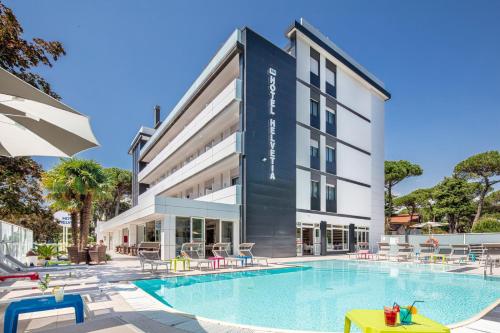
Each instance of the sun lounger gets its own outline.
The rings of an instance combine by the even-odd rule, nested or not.
[[[485,243],[483,245],[485,257],[484,262],[484,274],[486,275],[487,271],[487,267],[490,267],[490,273],[492,276],[493,272],[493,266],[497,266],[500,262],[500,243]]]
[[[413,256],[413,248],[410,244],[406,243],[400,243],[399,242],[397,252],[395,255],[396,259],[399,261],[401,260],[406,261],[410,260]]]
[[[390,252],[391,248],[389,243],[385,242],[378,242],[377,245],[378,245],[377,260],[380,260],[381,257],[385,257],[386,261],[387,260],[390,258],[391,254]]]
[[[2,282],[9,279],[24,279],[28,278],[33,281],[39,279],[39,274],[35,272],[31,272],[33,273],[26,273],[7,275],[0,275],[0,281],[2,281]]]
[[[208,269],[211,265],[215,270],[215,265],[213,260],[202,258],[203,244],[201,243],[185,243],[181,245],[181,250],[180,252],[182,257],[189,259],[190,263],[195,263],[198,269],[202,270],[201,269],[202,264],[206,264]]]
[[[252,248],[255,246],[255,243],[241,243],[239,247],[239,252],[240,256],[250,258],[252,266],[255,262],[264,261],[266,264],[267,267],[269,258],[267,257],[254,256],[252,252]]]
[[[141,266],[143,272],[145,268],[145,265],[150,265],[151,267],[151,272],[155,271],[156,270],[157,271],[159,266],[164,265],[166,268],[167,273],[168,273],[170,264],[170,262],[161,260],[160,256],[158,251],[140,251],[139,254],[139,259]]]
[[[420,251],[418,255],[419,262],[420,261],[428,261],[431,259],[435,252],[435,248],[434,244],[430,243],[420,243],[419,246]]]
[[[233,256],[228,254],[228,249],[230,245],[230,243],[217,243],[213,245],[213,247],[212,251],[215,257],[225,258],[224,259],[225,264],[230,263],[233,269],[239,262],[243,267],[247,260],[243,257],[239,257]]]
[[[14,268],[6,264],[1,260],[0,261],[0,270],[9,273],[16,273],[21,271],[19,270]]]
[[[464,263],[468,261],[470,248],[469,250],[469,245],[465,244],[457,244],[453,245],[450,246],[452,250],[450,255],[449,260],[453,262]]]
[[[449,246],[444,245],[438,247],[437,253],[436,253],[432,255],[432,259],[434,263],[438,260],[442,260],[441,261],[443,264],[449,261],[452,251],[451,247]]]
[[[469,246],[470,248],[469,259],[474,262],[476,261],[480,264],[482,263],[480,262],[485,260],[485,256],[483,244],[470,244]]]
[[[14,257],[9,254],[5,254],[4,256],[6,260],[7,260],[13,264],[21,269],[27,269],[30,267],[25,264],[24,264],[18,260]]]

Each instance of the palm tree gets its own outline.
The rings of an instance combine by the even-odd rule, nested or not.
[[[64,164],[60,163],[55,167],[42,175],[42,184],[48,192],[47,197],[51,202],[51,208],[55,211],[61,210],[69,213],[71,218],[71,228],[72,242],[73,246],[78,246],[79,242],[78,233],[78,223],[81,207],[78,194],[75,192],[67,178],[65,173]]]
[[[87,245],[90,225],[92,214],[92,207],[93,197],[100,195],[101,192],[105,191],[108,184],[108,179],[101,165],[94,161],[73,158],[64,161],[68,163],[65,168],[67,176],[71,181],[71,185],[75,192],[79,194],[79,201],[81,202],[80,219],[80,248],[83,248]]]
[[[69,210],[72,215],[72,230],[73,228],[73,218],[79,214],[80,228],[79,247],[83,248],[87,245],[92,212],[92,205],[94,196],[99,196],[108,187],[108,178],[100,164],[94,161],[74,158],[61,159],[60,163],[46,174],[51,181],[47,181],[48,189],[55,200],[56,201],[63,196],[59,193],[65,193],[64,199],[60,200],[61,206]]]

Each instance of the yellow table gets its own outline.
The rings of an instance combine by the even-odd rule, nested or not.
[[[392,327],[385,325],[384,313],[383,310],[363,310],[357,309],[346,312],[345,321],[344,333],[350,333],[351,322],[359,327],[363,333],[390,333],[394,332],[405,333],[450,333],[450,329],[443,325],[421,315],[417,314],[412,315],[413,325],[399,325]]]
[[[186,263],[189,270],[190,266],[190,260],[187,258],[174,258],[169,260],[171,260],[171,266],[173,267],[174,273],[177,269],[177,264],[178,262],[182,262],[183,266],[183,270],[186,270]]]

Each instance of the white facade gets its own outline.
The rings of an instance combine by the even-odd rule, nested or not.
[[[296,132],[297,156],[297,243],[306,242],[299,238],[301,232],[300,228],[318,228],[321,221],[327,222],[327,229],[339,229],[333,234],[328,230],[328,250],[348,250],[347,242],[344,237],[343,246],[335,245],[335,238],[339,239],[347,226],[354,223],[357,241],[369,241],[373,247],[383,232],[384,224],[384,132],[384,102],[389,98],[332,54],[329,46],[349,60],[362,72],[379,84],[380,82],[339,49],[317,30],[302,21],[304,26],[315,33],[315,41],[299,29],[292,29],[288,35],[295,40],[293,51],[297,60],[297,123]],[[327,142],[335,141],[336,173],[325,173],[325,150]],[[327,61],[334,65],[336,69],[335,82],[336,96],[330,96],[326,91],[326,81]],[[317,129],[311,123],[309,102],[320,90],[319,115],[320,123]],[[311,164],[310,150],[316,139],[310,144],[311,137],[320,137],[320,166],[316,169]],[[326,189],[329,182],[336,187],[336,211],[328,211],[326,201]],[[311,207],[311,181],[319,180],[319,191],[320,203],[318,211]],[[336,118],[336,135],[325,133],[326,111],[332,111]],[[312,67],[319,63],[319,85],[315,86],[311,81],[311,72],[317,72]],[[331,104],[335,104],[336,110],[332,110]],[[319,62],[315,57],[319,52]],[[369,229],[369,237],[365,236]]]
[[[155,129],[149,139],[134,142],[130,150],[132,155],[137,151],[136,179],[141,188],[135,206],[111,220],[99,223],[97,229],[98,238],[103,240],[112,249],[119,245],[137,246],[142,242],[160,243],[162,259],[172,258],[179,255],[180,244],[195,241],[205,241],[205,237],[214,238],[211,242],[229,240],[236,249],[239,243],[241,192],[239,177],[239,156],[242,151],[242,140],[239,128],[239,114],[243,91],[239,73],[239,56],[236,50],[237,43],[242,41],[238,29],[230,37],[163,123]],[[219,67],[222,61],[227,61],[223,68]]]
[[[245,84],[241,64],[244,56],[238,46],[244,42],[241,31],[237,29],[230,37],[162,124],[152,132],[139,133],[131,148],[138,191],[137,205],[109,221],[99,223],[97,229],[98,239],[102,239],[112,248],[121,244],[135,245],[143,241],[160,242],[162,258],[171,258],[179,254],[180,243],[198,240],[207,244],[228,239],[235,249],[244,236],[242,216],[245,180],[242,176],[241,158],[245,152],[245,134],[242,129]],[[357,242],[369,241],[373,244],[379,239],[384,227],[384,133],[384,102],[390,97],[379,81],[311,26],[302,21],[287,33],[294,45],[287,51],[296,59],[296,125],[289,130],[296,132],[296,220],[289,222],[297,226],[297,254],[319,254],[319,243],[324,236],[320,230],[321,222],[326,222],[327,251],[347,251],[353,240],[348,228],[354,226],[354,236]],[[332,96],[332,80],[336,92]]]

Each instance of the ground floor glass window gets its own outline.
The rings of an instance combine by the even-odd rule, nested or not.
[[[328,226],[327,231],[327,251],[343,251],[348,250],[348,226],[338,226],[334,225],[332,226]]]
[[[229,221],[221,221],[221,242],[226,243],[230,243],[231,245],[229,251],[231,255],[233,251],[233,249],[232,251],[233,243],[233,222]]]
[[[190,218],[186,217],[176,217],[176,231],[175,235],[176,243],[176,255],[180,254],[181,247],[183,243],[189,243],[190,241],[190,234],[191,230],[190,225]]]
[[[355,232],[355,242],[358,243],[365,243],[369,242],[369,229],[368,227],[364,227],[358,226],[360,227],[356,227]]]

